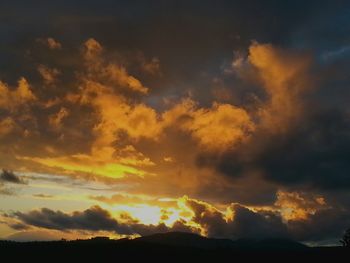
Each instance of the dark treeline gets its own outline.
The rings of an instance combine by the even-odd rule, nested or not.
[[[127,239],[113,240],[106,238],[96,238],[88,240],[37,242],[24,242],[0,241],[0,252],[3,257],[8,256],[13,259],[34,260],[42,260],[47,261],[56,260],[65,261],[78,260],[79,262],[88,261],[104,262],[106,260],[112,260],[117,263],[120,259],[141,260],[161,262],[173,261],[184,262],[190,261],[194,262],[203,261],[225,260],[225,262],[237,262],[237,260],[268,259],[273,262],[295,260],[322,260],[327,259],[331,260],[340,257],[347,258],[350,254],[350,249],[343,247],[309,247],[293,241],[272,239],[260,240],[242,240],[234,241],[223,239],[210,239],[191,234],[179,233],[170,233],[166,234],[160,234],[131,240]]]

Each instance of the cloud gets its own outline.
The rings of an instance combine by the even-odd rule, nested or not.
[[[349,207],[349,129],[348,32],[339,26],[347,16],[348,4],[342,6],[316,1],[291,1],[287,3],[252,1],[227,1],[213,9],[211,1],[203,1],[200,8],[189,1],[179,4],[161,5],[125,3],[121,5],[116,1],[101,6],[88,2],[83,5],[63,3],[52,4],[49,0],[30,12],[23,6],[4,0],[4,14],[11,14],[15,11],[21,19],[9,19],[4,28],[13,34],[5,34],[0,49],[1,82],[0,87],[0,165],[14,171],[43,173],[58,177],[62,175],[107,183],[112,188],[122,188],[130,195],[151,196],[147,203],[156,205],[158,197],[176,198],[185,194],[210,203],[190,202],[196,212],[195,220],[206,226],[209,235],[223,235],[228,226],[227,205],[236,201],[243,208],[231,207],[248,222],[257,222],[257,233],[265,233],[273,223],[283,232],[277,223],[280,217],[288,227],[297,222],[294,233],[299,232],[298,237],[311,238],[307,233],[317,221],[316,215],[322,215],[343,227],[345,215]],[[98,199],[105,205],[131,202],[144,204],[142,198],[114,195]],[[329,231],[336,235],[329,225],[321,236],[314,231],[315,236],[326,238]],[[132,21],[124,14],[131,9],[137,14]],[[231,225],[230,235],[241,232],[240,227]],[[14,208],[23,201],[26,195],[14,200]],[[275,222],[268,222],[269,213],[277,214]],[[14,192],[3,183],[2,193]],[[164,218],[174,216],[165,211]]]
[[[246,145],[246,149],[241,148],[240,157],[234,158],[239,153],[231,153],[224,157],[218,167],[225,173],[233,175],[253,167],[261,172],[266,179],[285,185],[294,186],[314,187],[320,189],[334,189],[343,188],[345,189],[349,187],[347,174],[348,164],[347,153],[350,149],[349,145],[349,124],[348,117],[338,111],[328,111],[315,114],[309,114],[299,121],[299,126],[292,129],[286,133],[272,136],[265,134],[253,141],[254,144]],[[227,163],[231,160],[230,164]]]
[[[40,65],[50,65],[61,70],[60,80],[49,93],[41,81],[25,86],[35,98],[28,96],[29,92],[20,92],[21,102],[16,107],[24,110],[15,113],[6,109],[0,123],[0,133],[3,139],[2,154],[10,168],[20,167],[25,170],[76,176],[90,180],[119,183],[130,187],[129,192],[135,194],[149,194],[175,197],[188,194],[197,198],[226,203],[239,202],[243,205],[274,205],[278,189],[292,188],[326,189],[346,188],[347,148],[348,115],[340,110],[332,112],[317,105],[311,110],[305,110],[315,89],[313,79],[311,57],[303,52],[283,49],[271,44],[252,43],[246,57],[242,56],[235,64],[235,70],[250,74],[234,76],[247,85],[255,85],[257,99],[252,104],[236,103],[229,99],[224,102],[214,101],[205,94],[206,101],[195,93],[180,94],[169,100],[168,90],[161,91],[147,88],[147,92],[131,86],[125,79],[137,79],[143,88],[150,87],[139,71],[142,64],[134,65],[116,51],[112,52],[95,39],[88,39],[76,54],[69,54],[68,49],[62,49],[59,60],[54,56],[52,62],[40,61]],[[6,85],[6,94],[13,94],[19,88]],[[258,184],[254,193],[245,189]],[[332,179],[327,174],[335,174]],[[125,76],[118,76],[121,71]],[[164,101],[159,102],[164,94]],[[229,84],[227,88],[234,90]]]
[[[263,211],[255,212],[245,207],[238,204],[233,204],[228,207],[226,213],[221,212],[214,207],[206,203],[191,199],[188,199],[186,204],[190,207],[194,214],[193,221],[201,226],[206,231],[206,235],[213,237],[221,237],[234,239],[241,238],[252,238],[285,237],[289,236],[287,225],[284,224],[281,216],[277,213],[269,211]]]
[[[94,178],[102,181],[106,178],[121,178],[130,175],[143,177],[147,175],[145,171],[140,170],[128,165],[124,165],[114,161],[114,162],[104,159],[95,159],[93,156],[84,154],[77,154],[77,155],[57,157],[46,157],[42,158],[38,157],[18,157],[19,160],[25,160],[34,162],[42,165],[45,167],[52,167],[57,173],[57,170],[64,174],[65,173],[72,176],[79,176],[83,178],[88,179]]]
[[[21,184],[25,184],[24,180],[22,178],[11,171],[10,171],[3,169],[0,175],[0,182],[6,183]]]
[[[329,209],[330,207],[326,202],[324,197],[310,194],[311,193],[295,192],[286,192],[279,190],[277,193],[277,199],[274,205],[281,209],[281,214],[284,220],[288,221],[291,220],[306,220],[320,210]]]
[[[57,50],[62,49],[62,44],[58,41],[55,39],[51,37],[47,37],[49,38],[39,38],[38,37],[37,42],[47,46],[49,49],[53,50]]]
[[[123,89],[127,89],[131,91],[138,92],[144,94],[148,93],[148,88],[142,85],[142,84],[138,79],[133,76],[129,75],[126,69],[121,65],[114,63],[110,63],[104,60],[102,55],[103,51],[103,47],[95,39],[91,38],[84,43],[83,48],[83,56],[85,60],[87,66],[88,72],[88,76],[90,79],[97,80],[107,85],[111,85],[115,88]]]
[[[349,188],[347,172],[348,168],[347,153],[350,149],[349,145],[349,117],[345,110],[324,108],[313,99],[310,93],[315,92],[312,82],[314,78],[310,71],[311,64],[310,57],[301,53],[282,50],[271,45],[253,43],[249,49],[248,62],[255,71],[256,76],[266,93],[267,97],[257,105],[255,129],[247,141],[221,155],[199,155],[198,165],[213,165],[219,172],[234,177],[246,176],[250,173],[258,173],[267,180],[285,186],[314,187],[320,189],[326,189]],[[306,110],[306,105],[312,105]]]
[[[189,207],[193,214],[193,216],[191,220],[201,226],[202,229],[204,229],[206,235],[213,237],[232,237],[228,231],[229,229],[224,217],[224,214],[212,206],[207,203],[203,202],[193,199],[185,198],[185,205]]]
[[[89,198],[103,203],[111,205],[115,205],[132,204],[138,205],[143,204],[155,205],[156,206],[165,207],[169,206],[170,207],[176,206],[177,202],[175,199],[172,199],[164,201],[163,199],[158,198],[150,196],[130,194],[124,193],[119,193],[117,194],[113,194],[113,195],[109,197],[100,195],[101,196],[90,196]]]
[[[109,212],[97,206],[95,206],[81,212],[77,211],[70,215],[64,213],[60,211],[55,211],[45,208],[38,211],[32,211],[28,213],[16,212],[15,215],[18,219],[22,220],[24,223],[35,226],[49,229],[64,230],[71,230],[75,229],[99,231],[99,230],[114,231],[123,234],[130,234],[131,230],[127,227],[119,224],[116,220],[112,218]]]
[[[45,194],[33,194],[33,197],[47,199],[55,197],[53,195]]]
[[[161,223],[157,225],[145,225],[129,217],[128,222],[120,222],[116,219],[106,210],[98,206],[94,206],[83,211],[74,211],[73,213],[69,214],[59,211],[54,211],[47,208],[43,208],[40,210],[34,210],[27,213],[15,212],[13,216],[24,223],[28,225],[46,229],[50,229],[64,231],[78,230],[95,231],[105,231],[114,232],[118,234],[127,235],[137,234],[140,235],[148,235],[154,233],[167,232],[171,230],[165,224]],[[176,226],[179,227],[179,222]]]
[[[233,208],[234,218],[231,225],[233,235],[237,237],[254,238],[284,237],[285,238],[289,236],[288,230],[287,226],[283,223],[282,218],[278,213],[270,212],[254,212],[246,208],[236,204]]]
[[[163,124],[164,128],[170,128],[175,127],[186,133],[190,134],[196,142],[206,150],[217,152],[223,151],[234,147],[247,139],[254,130],[254,124],[250,117],[248,112],[242,108],[236,107],[229,104],[223,104],[214,102],[212,106],[208,108],[204,108],[198,107],[197,103],[191,99],[188,98],[183,100],[162,114]]]
[[[15,121],[10,117],[6,117],[0,121],[0,137],[5,136],[12,133],[14,129],[18,128],[17,127],[17,125]]]
[[[111,199],[107,200],[101,197],[96,197],[95,199],[109,204],[115,207],[118,203],[120,211],[113,215],[107,210],[98,206],[94,206],[82,211],[75,211],[68,213],[44,208],[27,212],[17,212],[7,215],[10,227],[28,228],[33,227],[41,229],[48,229],[74,233],[76,231],[88,231],[92,235],[100,230],[110,234],[127,235],[146,235],[174,231],[192,232],[211,237],[236,239],[243,238],[259,239],[264,238],[291,238],[302,241],[316,241],[335,238],[344,230],[349,222],[349,211],[337,207],[325,206],[324,201],[317,196],[317,199],[293,192],[289,193],[280,193],[275,206],[267,207],[248,207],[235,203],[228,205],[222,210],[209,203],[185,196],[163,206],[161,201],[152,200],[148,203],[144,200],[115,196]],[[159,221],[151,224],[142,223],[142,218],[138,218],[136,213],[123,211],[130,202],[135,202],[135,208],[137,212],[137,207],[142,208],[141,203],[146,203],[150,205],[149,210],[140,210],[140,214],[153,211],[150,207],[158,205],[161,210]],[[179,215],[170,225],[167,220],[175,214]],[[291,213],[286,214],[287,210]]]
[[[253,67],[257,70],[257,73],[269,98],[261,110],[261,125],[272,131],[280,132],[288,130],[289,123],[294,123],[301,113],[303,105],[303,97],[311,84],[309,70],[311,61],[311,57],[307,54],[286,51],[273,46],[269,44],[263,44],[253,43],[249,48],[249,53],[248,60]]]
[[[67,117],[69,114],[70,113],[69,110],[63,107],[58,111],[58,112],[50,116],[49,117],[49,123],[54,129],[58,129],[61,128],[63,119]]]
[[[239,144],[245,141],[254,130],[254,124],[251,120],[249,114],[244,109],[233,106],[229,104],[222,104],[214,103],[211,109],[199,109],[192,112],[189,116],[191,119],[183,125],[184,130],[189,131],[194,138],[199,141],[200,145],[211,150],[224,150],[235,147],[235,145]]]
[[[21,78],[18,82],[17,88],[13,90],[11,90],[7,84],[0,81],[0,108],[5,109],[10,111],[14,111],[19,107],[36,100],[36,97],[32,91],[30,86],[29,85],[29,84],[25,78]]]
[[[276,138],[275,142],[267,145],[265,149],[265,157],[261,156],[260,163],[266,168],[266,177],[275,181],[287,184],[297,184],[306,183],[315,187],[326,189],[349,188],[347,169],[349,169],[347,155],[350,148],[350,125],[348,116],[338,111],[325,111],[309,117],[302,121],[299,128],[291,132],[284,139],[280,138]],[[276,157],[279,156],[278,164]],[[291,168],[288,172],[287,167]]]
[[[13,229],[16,230],[26,230],[30,228],[28,225],[20,223],[15,223],[13,224],[8,225]]]
[[[83,45],[83,54],[84,58],[88,61],[92,61],[92,62],[97,59],[98,59],[98,57],[101,53],[103,49],[99,42],[92,38],[89,38]]]
[[[298,240],[307,241],[313,241],[328,240],[337,242],[342,235],[345,229],[347,229],[350,223],[350,214],[349,210],[344,209],[340,208],[331,208],[318,211],[312,215],[306,220],[297,220],[289,222],[289,226],[294,238]]]
[[[50,85],[55,83],[60,72],[58,69],[54,68],[48,68],[47,66],[43,65],[39,65],[37,69],[43,80],[45,84]]]

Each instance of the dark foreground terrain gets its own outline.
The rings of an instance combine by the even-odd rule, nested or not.
[[[346,263],[350,256],[350,249],[339,247],[308,247],[302,244],[288,240],[278,239],[252,240],[242,240],[234,241],[226,239],[211,239],[192,234],[173,232],[174,233],[159,234],[143,237],[131,240],[127,239],[113,240],[106,238],[96,238],[89,240],[63,241],[39,242],[24,242],[0,241],[0,252],[1,258],[9,258],[13,260],[21,259],[28,261],[65,261],[78,260],[78,262],[90,261],[99,262],[111,261],[116,262],[121,262],[137,260],[142,260],[145,262],[186,262],[213,261],[238,262],[242,260],[249,260],[253,259],[262,260],[267,260],[270,262],[281,262],[301,260],[334,260],[338,259]]]

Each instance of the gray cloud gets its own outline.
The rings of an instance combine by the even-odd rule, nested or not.
[[[130,218],[130,222],[126,223],[117,222],[119,221],[112,217],[108,211],[98,206],[94,206],[83,211],[74,211],[71,215],[60,211],[54,211],[47,208],[43,208],[39,210],[34,210],[27,213],[17,212],[12,215],[24,223],[24,224],[37,227],[64,231],[77,230],[100,231],[108,231],[128,235],[134,234],[147,235],[155,233],[161,233],[173,230],[162,223],[157,225],[145,225]],[[185,227],[181,222],[177,222],[174,229],[186,231],[189,231],[189,228]],[[17,229],[17,224],[14,229]]]
[[[13,187],[9,187],[8,184],[16,184],[20,185],[28,183],[27,182],[13,172],[5,169],[4,168],[0,174],[0,195],[14,195],[16,192],[14,188]]]
[[[239,205],[232,205],[231,209],[234,216],[233,220],[226,221],[223,216],[222,213],[194,200],[189,200],[187,203],[193,211],[195,215],[193,221],[204,227],[208,232],[208,236],[213,237],[221,237],[234,239],[241,238],[250,238],[289,237],[287,225],[283,223],[280,215],[272,212],[254,212],[243,206]]]
[[[289,237],[287,225],[283,223],[280,215],[276,213],[270,212],[254,212],[242,206],[236,205],[234,208],[235,217],[233,222],[230,225],[231,230],[233,236],[241,238],[264,238]]]
[[[21,184],[25,184],[24,180],[19,176],[14,173],[14,172],[4,169],[3,169],[0,175],[0,182],[7,183]]]
[[[327,110],[309,114],[299,121],[298,125],[290,130],[286,133],[274,135],[261,133],[248,144],[243,145],[234,151],[218,156],[199,156],[198,165],[208,165],[213,166],[222,173],[232,177],[239,177],[243,175],[248,171],[254,169],[259,170],[267,180],[278,183],[284,186],[291,186],[310,187],[318,189],[348,189],[350,186],[350,117],[345,113],[338,110]]]
[[[308,219],[294,219],[287,222],[282,221],[282,217],[279,213],[270,211],[253,211],[243,206],[237,204],[230,206],[233,213],[233,220],[225,220],[222,213],[203,203],[190,199],[186,202],[195,214],[191,221],[207,230],[208,237],[217,237],[234,239],[245,238],[259,239],[266,238],[289,238],[301,241],[317,241],[334,239],[339,238],[344,230],[350,223],[350,215],[349,211],[338,208],[329,208],[318,211],[314,214],[310,215]],[[177,220],[171,228],[162,223],[155,225],[145,225],[131,218],[126,222],[120,222],[116,219],[112,217],[110,213],[97,205],[83,211],[75,211],[70,214],[59,211],[55,211],[45,208],[38,210],[34,210],[26,213],[18,212],[6,216],[15,218],[21,221],[9,226],[17,230],[27,229],[31,226],[55,230],[66,231],[76,230],[99,231],[107,231],[125,235],[138,234],[142,236],[157,233],[163,233],[171,231],[175,231],[199,233],[199,229],[187,226],[185,221]]]
[[[50,209],[46,208],[36,211],[31,211],[28,213],[16,212],[15,215],[18,219],[22,220],[24,223],[35,226],[40,227],[51,229],[64,230],[83,230],[100,231],[98,230],[113,231],[122,234],[132,234],[132,230],[127,226],[120,224],[116,220],[112,218],[109,212],[97,206],[95,206],[81,212],[77,211],[70,215],[59,211],[54,211]]]
[[[321,210],[310,216],[307,220],[293,221],[289,222],[289,227],[295,239],[306,241],[334,240],[338,240],[342,235],[345,230],[350,226],[350,211],[343,208],[329,208],[331,209]]]

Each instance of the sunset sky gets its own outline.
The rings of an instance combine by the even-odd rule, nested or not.
[[[39,240],[89,238],[94,236],[131,237],[169,231],[185,231],[218,238],[288,238],[312,244],[336,244],[350,221],[350,1],[261,1],[255,0],[233,1],[133,1],[4,1],[0,2],[0,170],[0,239]]]

